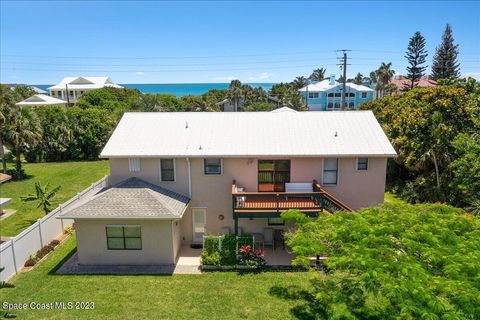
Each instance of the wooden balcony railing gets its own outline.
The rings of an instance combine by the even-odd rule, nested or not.
[[[296,209],[301,211],[310,216],[316,216],[325,209],[330,212],[342,210],[351,211],[351,209],[340,201],[321,188],[317,182],[313,180],[313,192],[248,192],[238,191],[235,180],[232,182],[232,203],[233,211],[235,216],[256,217],[262,216],[267,217],[277,216],[281,213],[290,209]]]

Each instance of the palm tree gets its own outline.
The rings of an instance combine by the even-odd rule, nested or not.
[[[42,128],[38,116],[31,110],[27,108],[22,108],[13,110],[9,124],[9,130],[3,134],[5,134],[5,141],[15,149],[16,163],[16,169],[18,173],[21,169],[21,156],[22,152],[38,143],[42,136]]]
[[[246,84],[242,84],[241,88],[243,97],[243,104],[245,104],[249,102],[252,99],[253,95],[253,89],[250,85]]]
[[[325,78],[326,69],[324,68],[320,68],[313,70],[312,74],[309,77],[310,80],[318,82],[324,80]]]
[[[376,76],[378,80],[376,88],[376,90],[381,94],[382,98],[385,94],[385,90],[390,81],[396,72],[391,68],[393,63],[389,62],[388,64],[382,62],[381,66],[376,71]]]
[[[47,215],[50,211],[51,201],[62,186],[58,186],[51,190],[49,190],[49,186],[48,182],[45,186],[41,186],[40,182],[35,182],[35,194],[30,194],[24,197],[21,197],[22,201],[28,202],[31,201],[38,201],[37,208],[41,207]]]
[[[364,77],[363,76],[361,73],[357,73],[356,77],[354,79],[354,83],[358,85],[361,85],[363,82]]]
[[[242,83],[238,80],[232,80],[227,91],[227,97],[229,100],[234,102],[234,111],[238,111],[239,104],[241,99],[243,95],[242,87]]]
[[[255,89],[254,87],[252,94],[252,98],[254,101],[255,102],[267,102],[268,98],[268,95],[266,91],[261,87],[256,87]]]
[[[299,76],[301,77],[297,77],[293,80],[292,84],[296,90],[300,89],[308,85],[308,79],[303,76]]]

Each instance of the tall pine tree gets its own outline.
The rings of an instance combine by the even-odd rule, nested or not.
[[[432,78],[435,80],[453,78],[458,78],[460,75],[459,64],[457,60],[458,50],[458,45],[459,44],[455,45],[451,27],[447,24],[444,32],[442,38],[442,42],[440,46],[436,48],[436,51],[433,59],[432,68]]]
[[[415,87],[417,83],[424,74],[427,67],[425,64],[428,54],[425,48],[426,43],[425,39],[420,32],[416,32],[410,39],[405,57],[409,64],[406,69],[407,70],[407,74],[406,78],[410,81],[406,84],[404,89],[411,89]]]

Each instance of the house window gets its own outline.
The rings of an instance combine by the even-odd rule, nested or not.
[[[71,92],[69,93],[72,98],[74,94],[74,92],[73,91],[69,91]]]
[[[309,92],[309,98],[319,98],[319,93],[317,92]]]
[[[160,161],[161,173],[160,171],[161,177],[161,181],[175,181],[175,166],[174,159],[161,159]]]
[[[204,159],[204,174],[207,175],[221,175],[222,171],[222,163],[221,159],[217,158],[218,159]]]
[[[349,105],[350,108],[354,108],[354,102],[350,102]]]
[[[275,218],[268,218],[268,225],[271,226],[279,225],[283,225],[285,224],[283,219],[278,217],[273,217]]]
[[[138,158],[130,158],[128,159],[129,163],[129,171],[132,172],[139,172],[140,170],[140,159]]]
[[[336,109],[340,108],[340,103],[339,102],[335,102],[335,108],[338,108]]]
[[[335,185],[337,184],[338,172],[338,159],[336,158],[326,158],[325,160],[324,158],[323,179],[323,184],[326,185]]]
[[[334,93],[328,93],[328,97],[334,97]]]
[[[357,170],[368,170],[368,158],[358,158],[357,161]]]
[[[126,225],[124,226],[106,226],[107,246],[108,250],[142,250],[141,231],[141,227],[137,225]]]
[[[334,108],[333,107],[333,103],[331,102],[330,102],[327,104],[327,108],[330,109]]]
[[[355,97],[355,93],[351,93],[353,92],[349,93],[350,98],[351,97]]]
[[[51,91],[51,96],[55,96],[55,92],[53,91]]]
[[[340,92],[336,92],[338,93],[335,93],[335,97],[341,97],[341,93]]]
[[[61,97],[62,93],[63,92],[59,91],[57,92],[59,97]]]
[[[367,92],[363,92],[362,91],[361,96],[363,99],[367,98]]]

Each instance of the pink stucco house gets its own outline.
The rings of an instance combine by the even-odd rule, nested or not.
[[[77,231],[78,260],[80,264],[174,264],[182,244],[201,243],[204,234],[241,233],[261,233],[265,228],[284,229],[280,213],[291,208],[296,208],[313,217],[324,211],[333,212],[338,209],[358,209],[382,203],[385,189],[387,158],[397,155],[371,111],[299,112],[286,108],[269,112],[209,113],[125,113],[101,154],[110,161],[110,187],[96,195],[91,201],[62,215],[63,219],[74,219]]]

